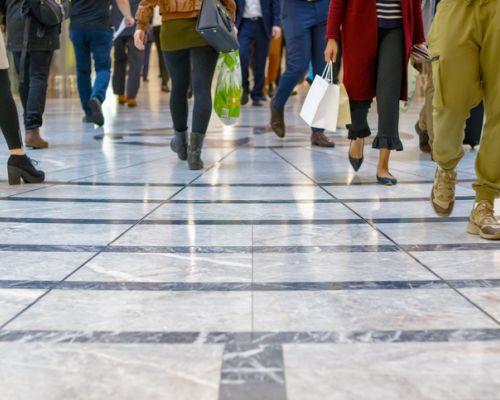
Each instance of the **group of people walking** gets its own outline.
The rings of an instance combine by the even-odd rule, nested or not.
[[[243,80],[242,105],[262,106],[267,94],[274,94],[270,103],[271,129],[281,138],[286,136],[285,106],[295,87],[312,67],[313,75],[321,75],[327,63],[335,61],[337,70],[343,64],[343,81],[349,97],[352,122],[347,126],[350,145],[347,158],[356,172],[363,165],[365,139],[371,135],[368,114],[375,97],[377,106],[378,129],[371,146],[380,152],[375,178],[382,185],[390,186],[398,184],[390,169],[390,152],[404,150],[399,134],[399,103],[408,97],[408,63],[413,62],[426,79],[426,102],[416,126],[421,150],[431,153],[438,166],[430,202],[441,217],[450,215],[454,206],[457,165],[464,153],[462,145],[467,120],[472,111],[474,120],[482,129],[484,111],[486,118],[482,142],[477,158],[476,200],[467,231],[487,239],[500,239],[500,225],[494,215],[494,202],[500,193],[500,77],[496,63],[500,48],[500,0],[221,0],[222,4],[234,20],[238,33]],[[134,107],[144,58],[140,56],[150,41],[147,34],[155,31],[163,53],[162,57],[172,83],[170,105],[175,134],[171,142],[171,149],[194,170],[203,169],[202,149],[212,110],[211,90],[218,54],[195,29],[203,0],[116,0],[115,20],[127,27],[115,43],[115,73],[113,87],[120,103]],[[104,120],[101,108],[110,79],[112,32],[110,26],[110,0],[72,0],[71,29],[77,63],[78,86],[86,121],[102,125]],[[27,146],[46,147],[46,143],[40,136],[48,73],[53,52],[58,46],[58,28],[47,29],[42,36],[35,26],[31,28],[28,56],[21,64],[22,41],[17,33],[23,30],[18,10],[22,0],[0,0],[0,6],[6,15],[9,29],[8,45],[13,53],[16,69],[24,77],[19,86],[24,112]],[[43,180],[24,153],[18,127],[1,109],[2,128],[13,154],[12,159],[31,167],[28,181]],[[15,109],[8,86],[4,50],[0,49],[2,89],[2,98],[7,98],[10,109]],[[322,129],[311,127],[311,144],[332,148],[335,144]],[[277,54],[280,61],[283,45],[286,49],[286,68],[280,75],[277,90],[273,87]],[[188,98],[191,91],[194,97],[192,127],[188,128]],[[91,84],[91,60],[93,56],[97,79]],[[19,170],[9,159],[14,183]],[[125,83],[127,64],[134,78]],[[159,5],[160,23],[155,12]],[[254,86],[250,86],[250,68]]]

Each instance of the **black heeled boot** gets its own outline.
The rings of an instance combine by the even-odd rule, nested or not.
[[[187,131],[180,132],[176,131],[175,130],[175,135],[172,139],[170,143],[170,146],[173,152],[177,153],[179,159],[183,161],[187,159]]]
[[[189,138],[188,155],[188,164],[190,170],[198,170],[203,169],[204,165],[201,159],[201,153],[205,136],[205,134],[195,133],[191,133]]]
[[[8,177],[10,185],[17,185],[21,183],[21,179],[26,183],[42,183],[45,179],[45,173],[42,171],[35,168],[31,159],[25,155],[20,156],[16,155],[11,155],[8,160]]]

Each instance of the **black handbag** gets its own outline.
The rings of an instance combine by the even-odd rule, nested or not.
[[[227,53],[239,49],[239,45],[234,27],[234,24],[230,16],[224,6],[217,0],[203,0],[200,14],[198,18],[196,30],[215,50],[221,53]]]

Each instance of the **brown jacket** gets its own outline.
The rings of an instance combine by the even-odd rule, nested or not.
[[[137,29],[145,30],[151,19],[155,6],[159,5],[163,21],[164,20],[183,19],[196,18],[199,14],[203,0],[141,0],[137,13],[136,12]],[[226,8],[228,12],[234,19],[236,12],[236,5],[234,0],[220,0],[221,2]]]

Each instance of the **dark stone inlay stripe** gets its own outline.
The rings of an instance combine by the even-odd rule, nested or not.
[[[316,343],[320,344],[351,343],[402,343],[441,342],[500,341],[500,328],[480,328],[478,329],[445,329],[423,330],[376,330],[341,332],[330,331],[286,332],[184,332],[152,331],[127,331],[123,332],[109,331],[19,330],[0,330],[0,342],[24,342],[28,343],[37,342],[60,343],[143,343],[147,344],[154,343],[160,344],[165,343],[189,343],[222,344],[247,343],[259,346],[278,344],[299,344]]]
[[[161,246],[132,246],[62,245],[12,244],[0,244],[0,251],[61,252],[86,252],[133,253],[190,254],[244,254],[252,252],[259,253],[324,253],[347,252],[397,252],[401,250],[395,245],[352,245],[316,246],[195,246],[179,246],[175,247]],[[436,244],[413,244],[400,246],[403,250],[411,252],[436,251],[462,251],[485,250],[500,250],[500,243],[492,242],[476,243]]]
[[[188,183],[166,183],[154,182],[150,183],[142,182],[103,182],[81,181],[45,181],[45,185],[60,185],[83,186],[119,186],[142,187],[183,187]],[[194,187],[317,187],[316,183],[301,183],[216,183],[212,184],[206,183],[194,183],[189,186]],[[319,182],[319,186],[348,186],[371,185],[377,185],[377,182],[367,181],[365,182],[352,182],[348,183],[344,182]],[[398,181],[398,185],[411,184],[422,184],[433,183],[433,180],[409,180],[407,181]],[[473,179],[462,179],[457,181],[459,183],[470,183],[476,181]],[[8,182],[5,180],[0,180],[0,182]]]
[[[393,202],[397,203],[402,202],[425,202],[429,201],[428,197],[381,198],[335,199],[310,199],[256,200],[243,200],[239,199],[233,200],[179,200],[141,199],[111,198],[107,199],[101,198],[69,198],[47,197],[19,197],[15,196],[0,198],[0,200],[12,201],[41,202],[81,203],[119,203],[130,204],[158,204],[162,203],[175,204],[329,204],[342,202],[347,203],[380,203]],[[460,201],[474,200],[475,196],[457,196],[455,200]]]
[[[106,291],[172,291],[176,292],[191,291],[314,291],[381,290],[404,290],[427,289],[449,289],[449,285],[458,288],[500,288],[500,279],[480,279],[478,280],[428,280],[396,281],[357,281],[335,282],[260,282],[256,283],[244,282],[156,282],[122,281],[115,282],[109,281],[44,281],[22,280],[0,280],[0,289],[34,289],[75,290]]]
[[[295,219],[233,220],[193,219],[147,219],[140,222],[141,225],[339,225],[366,224],[366,221],[354,215],[352,219]],[[62,224],[89,225],[134,225],[141,219],[105,219],[83,218],[52,218],[0,217],[0,223]],[[379,218],[368,220],[370,222],[380,224],[419,223],[467,222],[469,217],[450,217],[446,218],[436,217],[424,217],[422,218]]]

